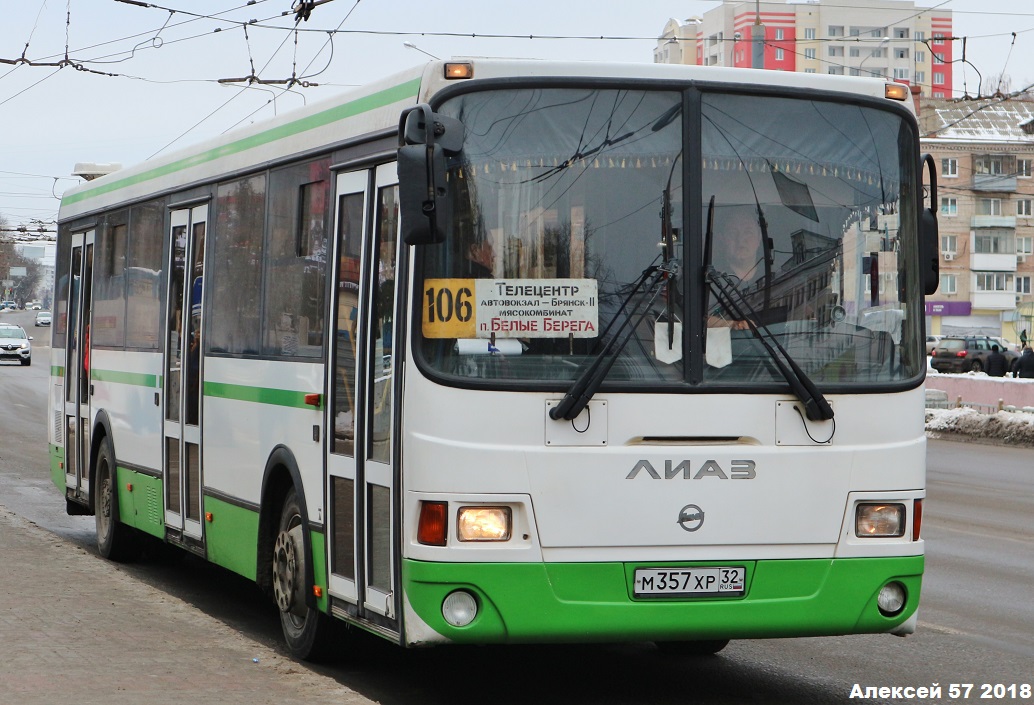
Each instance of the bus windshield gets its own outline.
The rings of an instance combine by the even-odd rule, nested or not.
[[[914,134],[903,114],[853,101],[706,91],[687,101],[681,91],[586,88],[521,88],[465,93],[446,101],[438,111],[464,123],[464,146],[449,166],[449,191],[455,208],[446,243],[417,248],[419,345],[423,362],[444,379],[505,385],[520,383],[563,389],[602,356],[607,357],[605,385],[782,388],[787,383],[772,348],[790,357],[811,381],[827,389],[913,381],[923,372],[920,268],[905,266],[917,256]]]

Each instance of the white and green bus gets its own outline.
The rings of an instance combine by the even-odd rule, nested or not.
[[[451,643],[650,641],[688,653],[713,653],[732,639],[913,631],[925,559],[920,527],[925,486],[923,298],[937,285],[936,183],[927,186],[908,86],[868,79],[704,67],[478,60],[433,63],[274,120],[87,182],[65,193],[60,209],[49,423],[51,471],[71,513],[95,515],[100,553],[114,560],[133,559],[148,540],[168,542],[257,582],[277,601],[289,650],[303,659],[320,653],[335,618],[407,647]]]

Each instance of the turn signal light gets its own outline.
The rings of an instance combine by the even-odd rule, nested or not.
[[[444,502],[421,502],[420,514],[418,523],[417,538],[418,542],[425,545],[440,546],[445,546],[447,542],[447,526],[448,504]]]
[[[918,499],[914,501],[913,520],[912,541],[919,541],[923,512],[923,499]]]

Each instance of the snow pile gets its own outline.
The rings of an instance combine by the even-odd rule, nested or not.
[[[985,414],[970,408],[963,407],[950,409],[926,409],[926,431],[935,436],[942,434],[960,434],[975,439],[983,439],[1001,443],[1034,446],[1034,414],[1022,412],[1000,411],[994,414]]]

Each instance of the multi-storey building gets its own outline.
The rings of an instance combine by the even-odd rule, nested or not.
[[[927,331],[936,334],[979,332],[1002,336],[1016,343],[1021,331],[1034,332],[1034,164],[1034,101],[1013,98],[955,102],[930,100],[921,102],[920,123],[926,150],[937,164],[937,182],[940,211],[941,269],[939,292],[927,299]]]
[[[918,6],[910,0],[854,0],[850,3],[815,0],[808,2],[725,0],[722,5],[694,18],[683,21],[671,19],[665,25],[654,52],[654,63],[733,66],[813,73],[883,77],[918,86],[923,97],[952,98],[952,11]],[[762,66],[754,66],[754,34],[764,37]],[[761,34],[754,30],[760,24]]]

